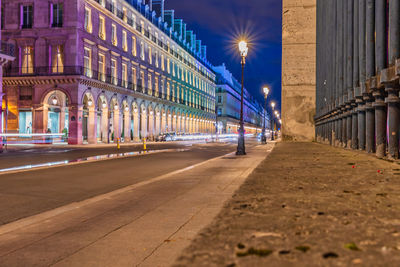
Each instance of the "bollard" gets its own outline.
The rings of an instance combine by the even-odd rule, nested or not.
[[[144,139],[143,137],[143,146],[144,150],[147,150],[146,141],[145,137]]]
[[[117,138],[117,148],[119,151],[120,147],[120,138]]]

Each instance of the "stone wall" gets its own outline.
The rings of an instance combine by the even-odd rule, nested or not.
[[[282,46],[282,135],[284,140],[288,141],[292,140],[301,141],[313,141],[315,133],[314,126],[315,104],[316,84],[315,80],[316,46],[316,0],[283,0]]]

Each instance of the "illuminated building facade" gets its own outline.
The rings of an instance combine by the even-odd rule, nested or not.
[[[4,113],[6,104],[3,101],[4,92],[2,84],[3,76],[3,66],[7,64],[15,59],[14,57],[15,49],[13,45],[2,41],[1,34],[0,35],[0,134],[2,134],[3,130],[6,126],[5,119],[7,113],[5,111]],[[3,150],[3,146],[2,137],[0,137],[0,152],[4,151]],[[2,18],[3,9],[1,9],[0,11],[0,15]],[[1,23],[1,29],[3,26],[3,20],[1,20],[0,25]],[[1,5],[1,0],[0,1],[0,7]]]
[[[226,67],[224,63],[223,65],[214,67],[214,71],[217,73],[216,80],[217,85],[216,94],[216,101],[217,123],[220,133],[237,133],[239,128],[240,116],[240,111],[241,83],[235,79],[230,71]],[[246,89],[244,89],[244,108],[243,112],[245,133],[260,133],[263,127],[264,109],[257,101],[256,102]],[[269,117],[266,113],[265,119],[266,127],[269,127]]]
[[[1,17],[6,22],[2,30],[3,38],[16,46],[17,59],[5,69],[4,87],[7,100],[8,115],[6,119],[8,124],[7,131],[17,133],[68,133],[68,143],[73,144],[108,142],[115,140],[119,137],[126,142],[149,138],[165,132],[190,133],[206,133],[214,131],[215,113],[215,75],[206,56],[206,48],[182,20],[175,18],[174,10],[164,10],[164,0],[78,0],[72,1],[46,0],[3,0],[2,8],[8,12]]]

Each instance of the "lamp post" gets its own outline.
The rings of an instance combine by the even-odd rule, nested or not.
[[[278,111],[275,111],[275,116],[278,121],[280,120],[280,115]],[[277,135],[275,132],[273,133]],[[277,136],[276,137],[277,139]]]
[[[262,133],[262,138],[261,142],[264,144],[266,144],[266,137],[265,133],[266,129],[266,124],[265,119],[266,121],[266,116],[265,112],[266,114],[267,104],[267,98],[269,93],[269,89],[268,87],[264,87],[263,90],[265,100],[264,107],[265,107],[264,110],[263,128]]]
[[[239,45],[239,50],[241,57],[242,74],[241,87],[241,101],[240,118],[240,122],[239,133],[237,150],[236,155],[246,155],[245,149],[244,130],[243,108],[243,106],[244,98],[243,100],[244,88],[244,71],[245,61],[248,51],[247,43],[244,41],[240,41],[238,47]]]
[[[275,105],[276,105],[275,102],[272,102],[271,104],[272,110],[270,118],[271,134],[271,140],[274,140],[274,121],[273,116]]]

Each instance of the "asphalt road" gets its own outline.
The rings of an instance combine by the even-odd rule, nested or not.
[[[100,146],[96,147],[88,146],[53,146],[39,145],[37,146],[17,148],[12,149],[5,153],[0,153],[0,169],[14,167],[24,165],[66,160],[75,160],[79,158],[118,153],[130,152],[143,150],[143,145],[135,143],[136,144],[123,145],[117,150],[116,145]],[[191,145],[189,142],[169,142],[167,143],[155,143],[147,144],[147,150],[176,149],[185,148]]]
[[[0,175],[0,215],[3,225],[0,225],[0,267],[21,266],[141,266],[169,266],[202,228],[209,224],[226,202],[271,150],[274,144],[255,146],[256,142],[247,142],[247,156],[225,155],[236,150],[236,144],[197,144],[182,152],[169,152],[74,165],[4,175]]]
[[[0,175],[0,225],[6,224],[13,221],[47,211],[74,202],[80,201],[103,194],[183,168],[234,151],[236,144],[195,144],[191,146],[175,144],[150,145],[148,149],[187,148],[184,152],[168,152],[88,163],[28,171],[19,173],[7,174]],[[47,151],[28,153],[17,152],[2,155],[1,162],[2,166],[9,166],[12,162],[16,163],[41,162],[51,159],[56,160],[111,153],[115,153],[115,148],[80,148],[52,154]],[[120,152],[138,150],[139,146],[132,147],[122,147]]]

